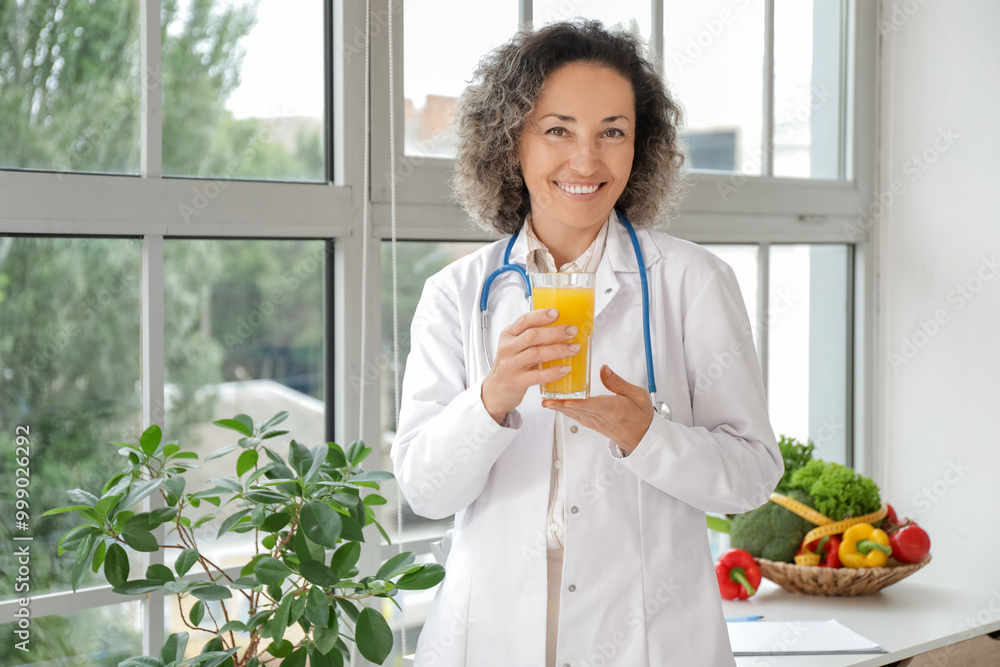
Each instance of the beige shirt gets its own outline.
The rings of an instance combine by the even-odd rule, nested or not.
[[[579,427],[572,420],[557,412],[555,416],[552,463],[548,515],[547,548],[551,550],[563,549],[564,541],[564,502],[562,469],[564,444]],[[554,259],[549,251],[533,232],[530,213],[526,216],[525,227],[527,243],[527,255],[526,266],[528,273],[580,272],[585,273],[595,273],[603,256],[611,215],[604,224],[591,246],[577,259],[556,269]]]

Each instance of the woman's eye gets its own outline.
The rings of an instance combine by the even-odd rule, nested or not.
[[[605,131],[605,136],[613,138],[617,138],[624,137],[625,133],[621,130],[617,128],[610,128]]]
[[[567,132],[566,132],[565,128],[559,127],[555,127],[548,130],[545,134],[550,134],[556,136],[565,136]]]

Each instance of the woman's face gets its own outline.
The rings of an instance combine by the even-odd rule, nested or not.
[[[573,230],[591,230],[595,233],[607,218],[625,187],[630,174],[634,154],[635,126],[635,109],[634,94],[630,82],[616,71],[604,66],[584,63],[570,63],[549,74],[532,114],[527,120],[520,143],[520,163],[530,198],[533,226],[554,236]]]

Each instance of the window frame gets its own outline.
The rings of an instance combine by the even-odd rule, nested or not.
[[[359,391],[351,381],[364,376],[366,363],[357,352],[363,348],[373,360],[380,347],[380,243],[393,237],[389,192],[383,176],[389,173],[389,74],[387,17],[392,11],[394,70],[402,73],[403,35],[402,0],[375,0],[367,18],[364,3],[336,0],[326,4],[327,181],[307,184],[166,177],[162,176],[162,102],[155,74],[160,68],[160,0],[141,0],[140,33],[142,68],[141,176],[0,170],[0,235],[128,236],[142,238],[142,354],[144,426],[161,419],[164,402],[163,247],[164,238],[313,238],[328,242],[325,360],[328,436],[341,442],[358,438],[379,444],[379,382],[369,379]],[[769,243],[846,243],[854,246],[854,361],[851,370],[854,465],[868,475],[873,469],[877,406],[865,404],[877,391],[874,363],[877,236],[862,216],[877,193],[877,101],[880,48],[878,33],[880,4],[846,0],[853,29],[851,85],[853,140],[847,148],[851,179],[843,181],[807,181],[766,176],[748,177],[731,197],[721,200],[718,188],[733,176],[695,172],[683,212],[667,229],[673,236],[697,242],[757,243],[766,256]],[[452,161],[402,155],[402,78],[395,77],[396,170],[413,169],[397,186],[398,240],[486,240],[451,201],[446,181]],[[123,602],[105,586],[33,596],[33,618]],[[365,108],[355,102],[365,95],[365,50],[356,37],[365,34],[368,18],[371,26],[370,142],[372,153],[370,198],[364,191]],[[155,654],[165,639],[162,590],[144,600],[143,649]],[[652,49],[663,57],[664,0],[652,0]],[[359,568],[375,568],[401,545],[380,548],[376,540],[365,545]],[[199,192],[211,203],[185,218],[181,212]],[[531,0],[518,0],[522,22],[531,20]],[[17,599],[0,602],[0,614],[14,609]],[[360,275],[367,284],[366,301],[357,288]],[[766,289],[757,308],[767,311]],[[424,538],[405,546],[427,548]],[[370,202],[370,227],[363,215]],[[769,53],[773,53],[773,35],[767,37]],[[773,15],[773,0],[766,0],[769,15]]]

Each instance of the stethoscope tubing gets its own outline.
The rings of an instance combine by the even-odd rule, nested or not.
[[[616,209],[618,217],[628,232],[639,269],[642,299],[643,331],[648,390],[656,413],[670,420],[672,416],[669,405],[656,399],[656,387],[652,356],[649,306],[650,298],[644,258],[634,227],[623,212]],[[493,282],[505,272],[514,271],[520,275],[525,286],[525,297],[530,303],[531,293],[530,279],[524,267],[510,263],[510,255],[520,231],[520,229],[510,237],[505,249],[502,266],[491,272],[484,283],[480,298],[482,345],[488,368],[492,371],[492,360],[488,345],[488,299]]]

